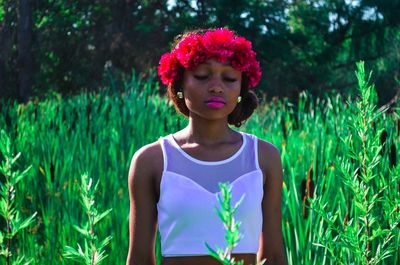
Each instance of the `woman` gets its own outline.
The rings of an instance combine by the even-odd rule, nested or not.
[[[266,264],[285,264],[281,224],[281,205],[282,169],[279,151],[275,146],[252,135],[232,130],[228,124],[238,127],[250,117],[257,105],[257,98],[251,89],[258,84],[261,74],[259,64],[249,41],[227,29],[210,29],[190,32],[180,37],[171,52],[162,56],[158,70],[161,79],[168,87],[168,92],[177,110],[189,118],[189,125],[184,129],[143,147],[135,153],[132,160],[128,181],[130,197],[130,240],[127,265],[155,265],[154,245],[157,228],[160,232],[161,240],[162,265],[210,265],[220,263],[209,255],[205,243],[214,248],[219,247],[224,248],[224,231],[222,223],[216,214],[218,187],[218,182],[230,182],[232,187],[232,203],[236,202],[243,196],[243,200],[234,216],[241,222],[240,231],[243,237],[232,253],[236,260],[243,260],[245,265],[256,264],[257,260],[267,259]]]

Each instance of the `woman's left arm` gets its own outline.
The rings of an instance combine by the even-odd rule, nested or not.
[[[263,221],[258,258],[260,261],[266,259],[265,265],[283,265],[287,264],[285,254],[282,233],[282,218],[281,199],[283,179],[282,164],[279,150],[273,145],[265,141],[259,140],[258,149],[259,147],[259,163],[265,177],[265,180],[263,188],[264,192],[264,196],[262,202]]]

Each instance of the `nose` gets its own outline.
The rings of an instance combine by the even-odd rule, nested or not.
[[[210,93],[214,93],[218,94],[223,93],[223,85],[221,81],[218,77],[213,77],[210,83],[209,90]]]

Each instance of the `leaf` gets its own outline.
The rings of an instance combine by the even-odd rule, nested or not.
[[[104,249],[103,251],[97,252],[95,254],[94,260],[94,264],[100,264],[107,256],[108,258],[108,254],[105,254],[105,253]]]
[[[33,166],[30,166],[22,172],[20,173],[18,173],[17,177],[14,179],[13,184],[13,185],[17,184],[20,180],[27,176],[29,172],[32,167]]]
[[[258,264],[257,262],[257,265],[264,265],[266,261],[266,259],[261,260]]]
[[[108,245],[112,238],[112,236],[109,236],[103,240],[99,243],[99,248],[103,248],[107,245]]]
[[[73,225],[73,228],[81,234],[88,238],[89,236],[90,238],[90,231],[85,228],[82,228],[76,225]]]
[[[95,225],[102,219],[112,211],[112,209],[109,209],[104,212],[97,216],[95,216],[94,220],[93,225]]]
[[[71,259],[75,261],[80,262],[85,260],[85,256],[79,244],[78,245],[78,250],[74,249],[73,247],[67,246],[64,247],[64,251],[63,256],[68,259]]]
[[[221,262],[223,261],[220,257],[220,256],[216,251],[211,248],[207,242],[205,242],[205,244],[209,252],[209,256],[210,255],[216,259]]]
[[[28,226],[33,222],[35,217],[36,217],[37,213],[36,211],[33,215],[27,218],[19,224],[18,230],[21,230]]]
[[[20,256],[15,260],[11,263],[14,265],[29,265],[32,261],[33,263],[33,259],[32,258],[26,261],[23,260],[25,260],[25,256],[23,255],[21,256]]]
[[[18,154],[17,152],[17,155],[13,158],[12,159],[10,162],[11,165],[15,164],[15,163],[19,158],[21,155],[20,151]]]

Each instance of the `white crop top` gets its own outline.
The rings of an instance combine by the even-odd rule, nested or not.
[[[217,215],[215,207],[219,208],[217,197],[219,190],[218,182],[229,182],[232,187],[232,206],[244,195],[243,200],[235,214],[235,219],[241,222],[240,231],[243,237],[232,253],[257,253],[262,226],[262,211],[261,204],[263,196],[263,175],[258,162],[258,145],[256,137],[245,133],[241,133],[243,141],[239,150],[232,156],[224,160],[212,162],[203,161],[193,158],[180,147],[171,135],[159,139],[163,152],[164,166],[160,186],[160,197],[157,204],[158,214],[158,227],[161,237],[161,252],[163,257],[208,255],[208,250],[205,245],[205,241],[215,249],[219,247],[225,249],[226,245],[224,239],[225,231],[222,222]]]

